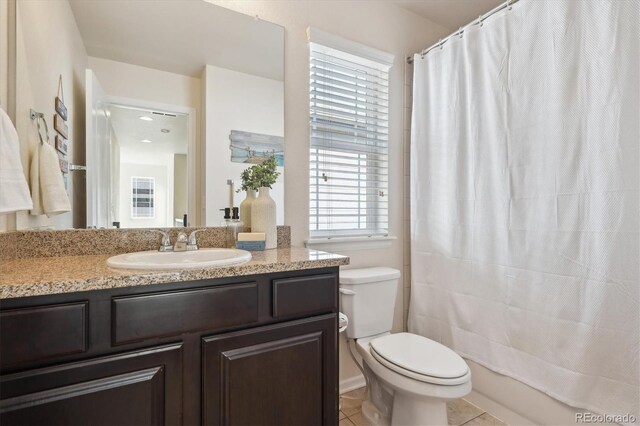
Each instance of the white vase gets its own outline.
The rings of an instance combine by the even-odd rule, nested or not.
[[[246,190],[246,197],[240,204],[239,209],[240,217],[240,221],[243,222],[243,226],[250,228],[251,226],[251,207],[253,203],[256,198],[256,190]]]
[[[252,232],[261,232],[265,233],[266,239],[266,249],[277,248],[276,206],[276,202],[270,197],[270,187],[261,187],[259,190],[259,196],[251,203],[251,228]]]

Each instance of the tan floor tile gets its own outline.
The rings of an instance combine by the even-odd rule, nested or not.
[[[460,426],[484,413],[484,411],[462,399],[456,399],[458,400],[448,401],[447,406],[448,424],[452,426]]]
[[[466,426],[505,426],[507,425],[503,422],[487,413],[481,415],[464,424]]]
[[[352,416],[360,412],[361,408],[360,406],[354,407],[345,407],[343,406],[341,410],[347,416]]]
[[[354,426],[354,424],[349,420],[350,419],[345,417],[345,418],[339,421],[339,426]]]
[[[356,425],[354,426],[370,426],[370,425],[367,421],[362,414],[362,412],[359,412],[348,418]]]
[[[347,417],[340,409],[339,414],[339,420],[341,420],[346,417]]]
[[[462,399],[447,402],[447,410],[449,426],[506,426],[505,423],[485,412],[481,409],[470,403]],[[361,411],[362,402],[365,397],[366,388],[360,388],[341,395],[340,400],[340,419],[339,426],[369,426]]]
[[[340,408],[343,413],[347,416],[351,416],[359,412],[360,412],[363,399],[365,395],[365,388],[361,388],[350,392],[344,393],[340,398]]]
[[[366,393],[366,389],[367,388],[363,387],[351,391],[346,393],[342,395],[343,397],[364,399]]]

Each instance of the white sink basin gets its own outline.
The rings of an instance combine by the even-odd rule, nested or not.
[[[199,269],[234,265],[248,262],[252,257],[250,252],[244,250],[220,248],[204,248],[195,251],[175,252],[169,252],[149,251],[129,253],[114,256],[107,259],[107,265],[113,268],[132,269],[155,270],[188,269]]]

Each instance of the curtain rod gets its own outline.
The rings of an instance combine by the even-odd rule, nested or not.
[[[463,34],[466,29],[472,26],[480,24],[481,25],[483,24],[484,20],[497,13],[505,9],[511,10],[512,5],[516,3],[521,0],[507,0],[506,2],[501,4],[490,11],[484,15],[480,15],[477,19],[462,27],[448,36],[429,47],[418,53],[423,57],[430,51],[437,47],[441,47],[449,40],[453,37]],[[414,60],[412,56],[407,56],[407,63],[412,64]]]

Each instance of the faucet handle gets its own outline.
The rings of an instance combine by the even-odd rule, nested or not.
[[[172,251],[173,247],[170,240],[170,236],[168,232],[160,230],[154,229],[150,231],[160,233],[162,236],[161,245],[159,249],[159,251],[163,252],[168,251]]]
[[[198,250],[198,248],[196,236],[197,233],[206,230],[204,229],[199,229],[191,232],[188,238],[187,250]]]

